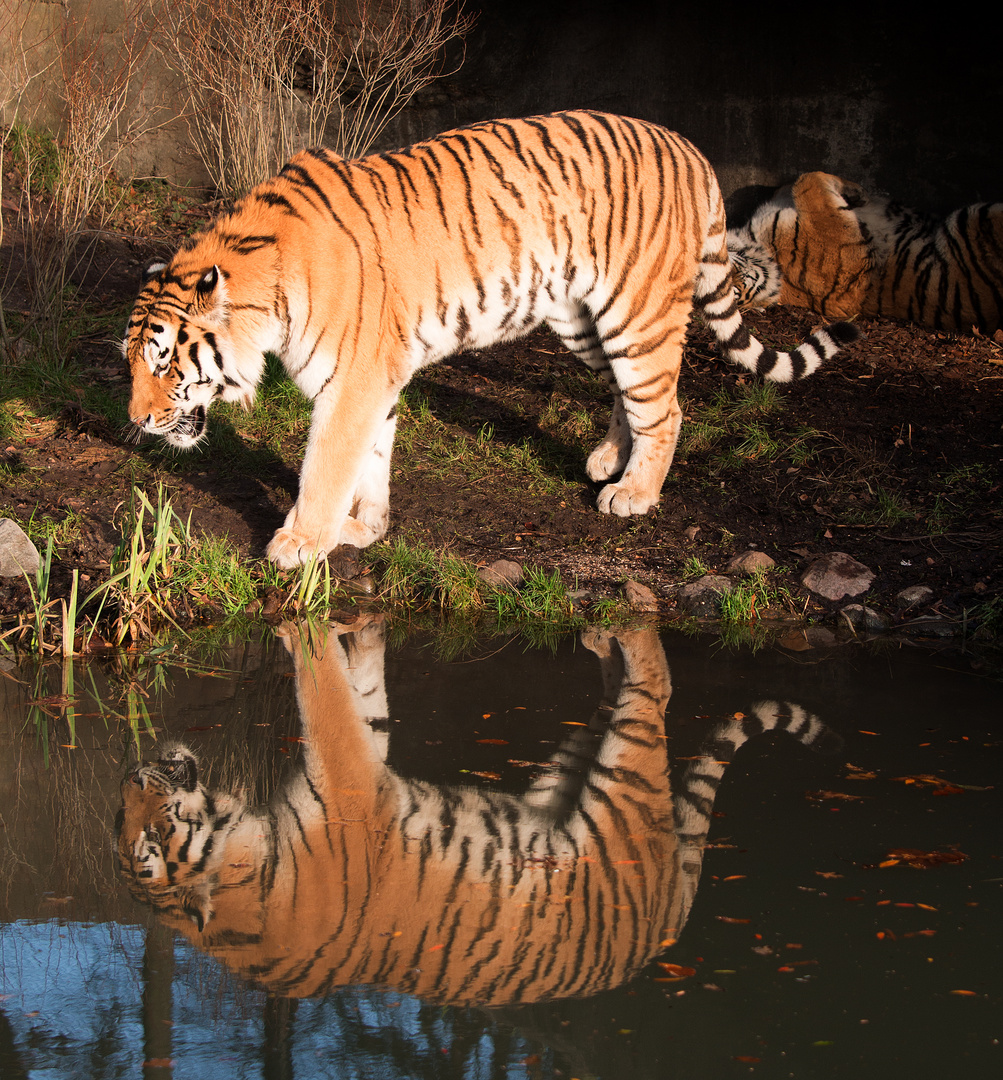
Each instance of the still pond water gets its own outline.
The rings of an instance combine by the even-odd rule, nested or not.
[[[372,621],[339,634],[300,631],[233,648],[214,665],[172,666],[164,656],[39,671],[5,667],[0,693],[0,1077],[299,1078],[625,1078],[1003,1076],[1000,782],[1003,742],[1000,683],[923,648],[751,651],[650,629],[579,635],[542,650],[499,637],[450,656],[448,642],[403,637]]]

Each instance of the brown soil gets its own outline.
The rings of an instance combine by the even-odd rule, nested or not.
[[[821,432],[815,459],[799,466],[791,459],[721,458],[721,448],[677,455],[658,509],[641,519],[612,519],[594,510],[595,486],[583,479],[587,445],[542,432],[535,421],[548,401],[564,413],[580,404],[602,411],[558,343],[546,333],[451,360],[421,376],[434,410],[461,438],[490,422],[496,444],[533,439],[571,463],[567,496],[526,491],[501,475],[468,482],[461,470],[443,473],[425,460],[395,457],[390,538],[402,534],[484,564],[501,557],[560,570],[569,585],[608,595],[632,577],[652,587],[669,614],[685,562],[695,556],[711,569],[722,569],[732,555],[754,545],[794,572],[817,554],[845,550],[877,574],[868,600],[899,621],[905,616],[894,596],[905,586],[925,583],[933,588],[932,612],[955,619],[1003,592],[999,461],[1003,412],[1003,349],[987,339],[953,336],[885,320],[860,320],[864,338],[817,375],[782,390],[783,408],[762,421],[777,436],[805,427]],[[258,472],[234,470],[215,456],[196,452],[173,462],[147,445],[134,446],[103,417],[90,414],[75,400],[52,400],[51,418],[22,442],[0,447],[0,514],[20,519],[75,510],[83,516],[79,538],[62,551],[57,584],[76,566],[93,583],[101,578],[117,537],[113,522],[137,474],[150,490],[163,480],[182,516],[210,534],[227,534],[248,555],[258,556],[295,498],[297,460],[263,452]],[[716,357],[708,338],[699,330],[692,334],[679,387],[689,413],[744,377]],[[101,251],[98,294],[105,305],[120,305],[135,287],[141,262],[154,253],[148,241],[109,239]],[[127,398],[128,377],[114,344],[84,340],[74,361],[95,381]],[[768,344],[791,345],[818,324],[810,313],[777,308],[749,319]],[[24,610],[24,585],[9,579],[0,583],[0,616]],[[894,496],[908,515],[891,525],[876,518],[881,489]],[[803,594],[806,613],[829,608]],[[798,593],[797,575],[786,581]]]

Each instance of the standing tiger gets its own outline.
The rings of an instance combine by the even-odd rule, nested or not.
[[[680,934],[695,895],[716,791],[729,760],[750,737],[767,730],[786,731],[809,747],[823,746],[834,737],[822,723],[796,706],[763,702],[718,724],[671,791],[664,717],[672,686],[659,635],[649,628],[610,634],[589,631],[582,640],[600,659],[605,701],[556,751],[554,765],[522,795],[403,779],[389,768],[368,714],[385,714],[382,626],[373,622],[315,640],[287,635],[295,664],[304,749],[302,765],[263,807],[249,808],[238,795],[209,791],[199,782],[197,761],[185,747],[171,747],[124,779],[117,830],[120,868],[135,898],[156,906],[164,922],[231,969],[276,995],[305,998],[350,985],[376,985],[444,1004],[498,1006],[592,995],[630,980]]]
[[[129,414],[136,427],[188,448],[203,438],[208,407],[216,399],[251,403],[269,351],[277,354],[299,389],[313,402],[313,417],[295,504],[268,547],[268,557],[286,569],[345,543],[365,547],[386,533],[390,464],[397,396],[417,369],[457,352],[515,338],[546,322],[573,353],[608,382],[614,398],[608,434],[587,460],[588,477],[607,482],[598,495],[599,510],[623,516],[646,513],[658,500],[682,422],[677,386],[687,322],[694,308],[711,327],[729,360],[777,382],[805,376],[858,334],[843,323],[819,331],[790,353],[765,348],[749,334],[736,307],[720,189],[707,160],[684,138],[652,123],[581,111],[475,124],[396,152],[347,161],[322,148],[302,152],[164,264],[150,266],[122,345],[133,375]]]
[[[734,222],[728,231],[728,249],[735,267],[740,304],[745,308],[778,303],[804,307],[827,317],[882,316],[903,319],[939,329],[992,334],[1003,326],[1003,203],[979,203],[956,210],[941,219],[868,194],[856,184],[820,171],[802,174],[792,185],[778,189],[743,222]]]

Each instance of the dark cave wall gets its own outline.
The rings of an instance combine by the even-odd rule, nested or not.
[[[877,7],[640,4],[627,2],[537,3],[516,0],[483,6],[458,73],[432,87],[381,145],[397,145],[476,119],[585,107],[623,113],[663,123],[690,138],[712,161],[726,195],[747,184],[779,184],[813,168],[833,172],[912,205],[938,211],[982,199],[1003,200],[1003,83],[998,42],[984,29],[898,17]]]

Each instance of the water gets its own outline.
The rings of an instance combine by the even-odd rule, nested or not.
[[[541,1077],[663,1078],[996,1075],[1000,1072],[1000,684],[923,649],[743,650],[651,630],[564,640],[552,651],[497,638],[449,659],[432,640],[398,641],[376,622],[337,638],[297,637],[233,647],[214,667],[172,668],[163,655],[65,671],[5,671],[0,695],[0,1077],[24,1077]],[[217,795],[210,807],[200,797],[179,740],[197,754],[199,778]],[[135,768],[158,761],[176,793],[150,801],[157,777]],[[198,820],[212,810],[219,828],[208,846]],[[121,781],[126,777],[127,811],[116,836]],[[155,807],[166,800],[184,820],[167,823]]]

